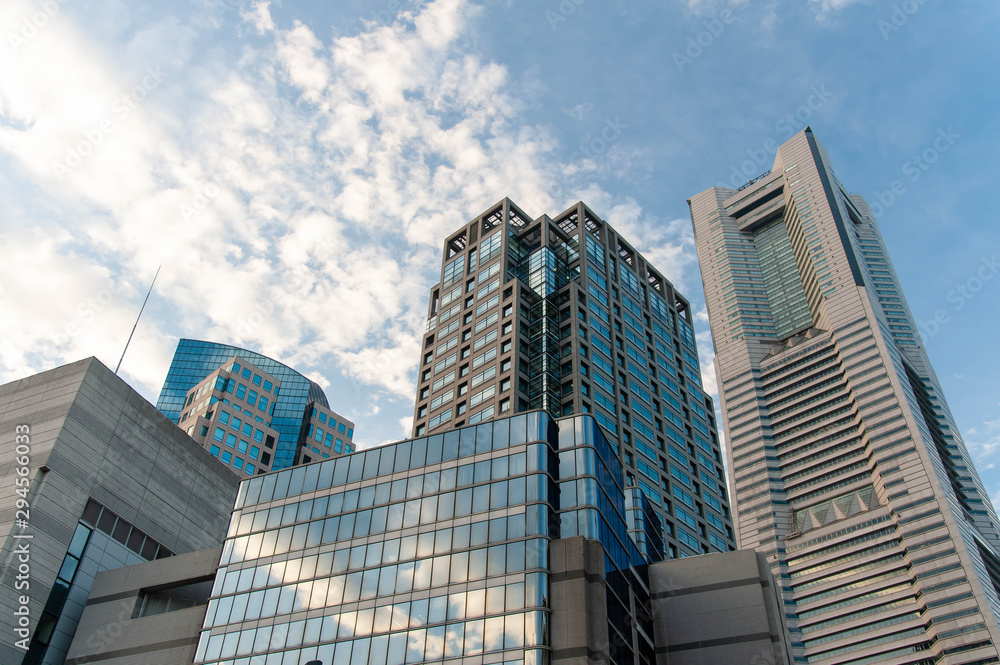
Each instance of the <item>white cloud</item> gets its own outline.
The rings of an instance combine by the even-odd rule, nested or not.
[[[373,414],[383,398],[411,399],[429,286],[436,281],[441,238],[503,196],[554,210],[545,186],[565,168],[552,162],[553,139],[544,129],[522,125],[510,75],[502,66],[465,52],[461,38],[478,11],[466,0],[438,0],[394,23],[324,42],[309,25],[277,29],[265,2],[255,3],[243,18],[260,36],[235,55],[197,45],[208,24],[188,25],[172,17],[133,30],[127,42],[98,41],[82,17],[60,16],[0,66],[0,150],[18,171],[0,179],[4,200],[38,200],[29,210],[10,206],[0,231],[4,236],[0,272],[0,318],[8,323],[0,360],[0,382],[9,380],[94,353],[113,368],[155,268],[163,264],[154,295],[122,369],[149,397],[158,393],[177,336],[195,336],[252,347],[314,376],[322,368],[330,381],[348,381]],[[650,240],[667,236],[630,201],[606,211],[643,225]],[[26,0],[13,0],[0,8],[0,33],[35,6]],[[81,321],[81,306],[111,285],[121,285],[111,299]],[[66,170],[53,168],[74,152],[81,153]],[[79,322],[72,337],[59,333]]]

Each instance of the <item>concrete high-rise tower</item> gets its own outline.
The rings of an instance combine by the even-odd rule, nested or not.
[[[778,148],[773,168],[737,190],[713,187],[689,199],[713,337],[739,546],[766,553],[782,589],[798,658],[822,663],[1000,663],[998,620],[1000,612],[1000,541],[996,515],[969,456],[918,334],[870,207],[860,196],[851,194],[835,176],[825,151],[808,127]]]
[[[532,219],[506,198],[452,234],[444,244],[441,281],[432,288],[417,387],[413,436],[424,436],[540,408],[555,416],[592,413],[622,460],[628,491],[645,493],[663,524],[668,558],[735,549],[712,399],[703,392],[690,305],[652,265],[609,225],[580,202],[554,217]]]

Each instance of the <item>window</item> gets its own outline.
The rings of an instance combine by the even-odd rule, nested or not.
[[[230,414],[224,410],[220,410],[219,417],[219,422],[225,425],[229,422]]]
[[[228,464],[231,462],[232,458],[232,454],[228,451],[223,451],[221,459],[224,463]]]
[[[246,465],[245,472],[250,475],[253,475],[255,471],[255,467],[252,463],[247,463]]]
[[[272,384],[270,381],[266,380],[263,383],[263,390],[266,392],[270,393],[272,390]]]
[[[236,436],[230,433],[226,438],[226,442],[225,442],[228,447],[235,447],[237,441]]]
[[[250,449],[249,455],[251,459],[256,460],[259,458],[260,450],[257,446],[252,446]]]
[[[254,373],[252,381],[254,385],[259,386],[263,385],[262,384],[262,377],[258,374]]]
[[[264,434],[262,430],[257,429],[254,431],[254,435],[253,437],[254,441],[259,443],[263,441]]]
[[[249,369],[244,367],[241,374],[242,378],[247,379],[251,379],[252,375],[252,373]]]
[[[237,457],[233,461],[233,467],[237,469],[242,469],[244,461],[242,458]]]
[[[247,387],[243,384],[239,384],[236,391],[236,397],[242,400],[245,396],[247,391]]]
[[[338,432],[343,433],[345,432],[345,424],[343,423],[339,423],[338,426]]]
[[[225,431],[221,428],[217,427],[214,433],[213,438],[220,442],[224,441],[225,435]]]
[[[213,456],[218,457],[220,452],[220,448],[216,445],[212,445],[210,449],[210,452]]]

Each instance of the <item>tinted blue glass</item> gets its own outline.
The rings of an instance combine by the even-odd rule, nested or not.
[[[224,344],[182,338],[178,344],[156,406],[163,413],[174,422],[178,421],[187,392],[229,359],[237,355],[244,358],[280,381],[281,385],[274,403],[272,427],[280,433],[273,455],[272,468],[276,470],[290,466],[294,460],[303,414],[308,403],[314,401],[327,408],[329,404],[321,388],[294,370],[279,362],[255,352]],[[236,371],[243,369],[235,366]]]

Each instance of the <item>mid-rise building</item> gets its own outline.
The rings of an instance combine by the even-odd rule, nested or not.
[[[252,351],[214,342],[180,339],[157,403],[157,408],[205,446],[237,473],[249,474],[278,469],[353,452],[354,423],[330,408],[326,395],[320,386],[284,364]],[[268,437],[275,438],[268,447]],[[221,400],[223,407],[214,406]]]
[[[422,343],[413,429],[414,436],[439,433],[531,409],[543,409],[553,415],[592,414],[624,465],[626,485],[645,494],[664,528],[662,536],[669,558],[736,549],[712,399],[703,392],[690,303],[625,239],[581,202],[556,216],[532,219],[506,198],[459,229],[445,241],[440,282],[431,289],[426,330]]]
[[[689,199],[715,348],[730,480],[739,545],[765,554],[780,584],[798,658],[821,663],[1000,663],[1000,540],[997,517],[959,432],[919,336],[870,206],[837,179],[827,154],[808,127],[778,148],[773,168],[737,190],[713,187]]]
[[[98,572],[222,545],[240,479],[221,466],[212,456],[97,360],[90,358],[0,386],[0,486],[6,494],[0,512],[0,612],[4,628],[0,633],[0,663],[15,665],[63,665],[94,580]],[[111,651],[121,648],[116,634],[105,634],[101,645]]]

